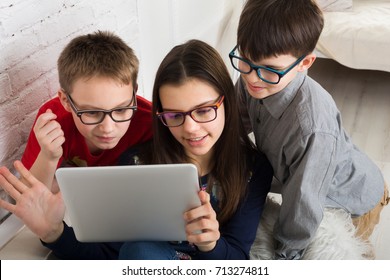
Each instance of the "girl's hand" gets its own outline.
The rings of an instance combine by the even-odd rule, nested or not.
[[[33,129],[38,142],[41,148],[41,151],[45,156],[48,160],[57,160],[61,157],[63,152],[62,145],[65,141],[64,133],[59,123],[55,120],[57,117],[49,108],[47,111],[39,116],[35,124]]]
[[[63,221],[65,213],[65,207],[62,198],[61,193],[54,194],[42,183],[35,178],[23,165],[20,161],[16,161],[14,165],[26,184],[16,177],[5,167],[0,167],[0,186],[15,200],[14,204],[0,198],[0,207],[10,211],[23,221],[26,226],[43,241],[49,243],[55,241],[63,233]]]
[[[184,218],[187,223],[186,227],[187,237],[188,242],[195,244],[201,252],[207,252],[213,250],[216,245],[217,240],[220,239],[219,224],[216,218],[216,214],[211,205],[210,200],[210,195],[204,191],[199,191],[199,197],[201,202],[201,206],[190,210],[184,213]]]

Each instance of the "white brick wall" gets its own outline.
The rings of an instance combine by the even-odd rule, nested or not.
[[[83,0],[1,0],[0,5],[0,143],[0,165],[11,167],[14,160],[21,157],[25,143],[37,110],[43,102],[56,95],[58,84],[56,61],[63,47],[75,36],[101,29],[114,31],[133,47],[137,46],[138,35],[137,0]]]

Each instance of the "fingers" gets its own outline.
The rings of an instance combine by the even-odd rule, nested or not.
[[[198,194],[199,197],[202,205],[205,204],[209,203],[210,201],[210,195],[205,191],[200,191]]]
[[[14,213],[15,209],[16,206],[2,199],[0,199],[0,208],[2,208],[12,213]]]
[[[216,218],[216,214],[210,202],[210,195],[204,191],[200,191],[199,195],[202,205],[196,208],[192,209],[188,211],[184,214],[185,221],[187,222],[186,226],[187,238],[188,241],[197,244],[195,245],[205,244],[209,244],[210,242],[214,242],[220,238],[219,224]]]
[[[42,114],[38,117],[34,126],[34,131],[38,139],[39,138],[48,137],[52,139],[58,137],[63,134],[61,127],[61,125],[56,121],[54,120],[58,117],[49,109],[44,113]]]
[[[37,119],[34,126],[34,132],[36,132],[40,130],[44,127],[51,121],[57,118],[57,117],[52,111],[48,109],[45,113],[41,114]]]
[[[186,231],[188,235],[196,235],[196,236],[201,234],[216,231],[214,232],[219,231],[219,225],[218,221],[214,218],[208,219],[210,218],[199,218],[201,219],[194,220],[186,225]]]
[[[37,139],[40,139],[43,143],[44,144],[48,145],[56,139],[64,135],[63,130],[62,130],[60,125],[57,121],[53,120],[49,122],[45,123],[45,125],[41,127],[34,129]]]
[[[205,232],[201,234],[193,235],[187,235],[187,241],[196,245],[199,247],[204,246],[206,246],[219,240],[220,238],[220,232],[218,231],[208,231],[210,232]],[[205,248],[206,249],[201,251],[209,251]]]
[[[50,159],[56,159],[62,156],[62,145],[65,141],[64,133],[62,129],[60,124],[55,120],[57,117],[52,111],[48,109],[45,113],[41,114],[36,121],[33,129],[38,142],[41,148],[41,151]]]
[[[14,184],[19,180],[5,167],[1,167],[0,170],[0,185],[6,193],[14,199],[16,200],[20,197],[20,192],[16,186]],[[4,205],[3,209],[4,208],[8,210]]]
[[[198,194],[201,202],[201,206],[198,207],[190,210],[184,213],[184,219],[188,222],[204,217],[216,217],[216,214],[212,207],[211,203],[210,202],[210,195],[206,192],[201,190]]]
[[[0,167],[0,184],[3,188],[13,199],[18,200],[19,196],[29,188],[18,178],[11,173],[8,168],[4,167]],[[14,166],[17,172],[31,184],[38,182],[32,175],[24,166],[20,161],[15,161]]]
[[[213,249],[216,243],[216,241],[220,239],[219,223],[215,220],[201,219],[191,224],[187,224],[186,228],[187,236],[187,241],[194,244],[202,251],[208,251]]]
[[[26,169],[22,162],[17,160],[17,161],[14,162],[14,166],[16,170],[21,176],[23,178],[27,181],[30,185],[31,186],[35,184],[42,183],[36,179],[29,170]],[[29,188],[28,187],[23,184],[25,188]],[[19,182],[21,181],[17,179]]]

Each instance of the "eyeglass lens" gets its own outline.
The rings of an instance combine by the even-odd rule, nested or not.
[[[268,70],[260,68],[258,68],[257,70],[256,68],[257,75],[263,80],[270,83],[276,83],[278,82],[280,78],[278,74]],[[253,68],[252,68],[250,64],[243,60],[236,57],[232,57],[231,60],[233,65],[235,69],[242,73],[247,74],[251,72]]]
[[[102,122],[106,114],[109,114],[113,121],[118,122],[122,122],[130,120],[133,116],[134,110],[133,108],[119,108],[114,110],[106,112],[104,111],[98,111],[82,112],[80,115],[81,121],[86,124],[94,124]]]
[[[186,115],[190,115],[190,116],[193,120],[197,122],[202,123],[213,121],[216,117],[216,112],[217,108],[214,106],[205,106],[207,107],[203,107],[195,109],[189,112],[169,112],[163,113],[161,114],[164,124],[168,126],[179,126],[183,124],[185,120]]]

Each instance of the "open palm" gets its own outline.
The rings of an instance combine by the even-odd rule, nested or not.
[[[54,241],[61,234],[63,226],[63,220],[65,212],[65,208],[60,191],[54,194],[42,183],[35,178],[23,165],[20,161],[15,161],[14,165],[16,169],[27,184],[25,184],[15,176],[5,167],[0,167],[0,186],[15,200],[14,204],[4,200],[0,199],[0,207],[1,207],[13,213],[24,222],[27,227],[40,238],[45,241],[49,240]]]

